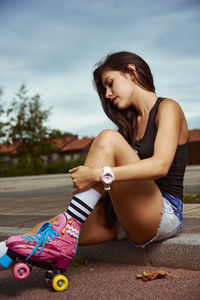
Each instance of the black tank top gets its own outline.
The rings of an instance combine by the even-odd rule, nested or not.
[[[182,145],[178,145],[172,164],[167,175],[155,181],[157,185],[161,191],[172,195],[182,200],[183,196],[183,181],[187,159],[187,147],[188,143]],[[147,126],[143,138],[139,140],[136,140],[135,146],[135,150],[140,158],[140,159],[144,159],[153,156],[154,148],[154,144],[157,132],[157,129],[155,120],[158,109],[160,102],[164,100],[164,98],[159,97],[151,110],[149,114],[149,118],[147,124]]]

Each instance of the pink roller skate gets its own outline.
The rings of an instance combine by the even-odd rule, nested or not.
[[[13,261],[17,262],[13,267],[13,274],[15,278],[23,280],[29,276],[30,272],[30,267],[34,265],[47,270],[45,276],[46,279],[51,282],[53,288],[57,291],[61,291],[66,289],[68,284],[67,277],[58,273],[63,273],[69,265],[72,259],[76,254],[80,229],[80,225],[73,217],[67,220],[64,214],[61,214],[53,224],[47,223],[43,224],[38,233],[30,236],[13,236],[7,239],[7,245],[8,249],[7,254],[0,259],[0,264],[7,269]]]

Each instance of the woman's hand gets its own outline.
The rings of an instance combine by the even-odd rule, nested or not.
[[[96,169],[88,167],[89,166],[79,166],[69,170],[69,172],[71,175],[73,183],[73,189],[72,193],[74,194],[87,190],[93,186],[95,184],[100,181],[101,174],[102,172],[101,168]]]

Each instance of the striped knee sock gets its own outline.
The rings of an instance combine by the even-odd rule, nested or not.
[[[6,254],[8,248],[7,247],[5,242],[3,241],[4,242],[0,242],[0,257],[1,257],[5,254]]]
[[[84,222],[88,217],[98,201],[101,197],[101,194],[94,189],[92,188],[88,190],[74,195],[69,205],[65,214],[67,218],[68,219],[72,217],[77,220],[80,224],[83,224]]]

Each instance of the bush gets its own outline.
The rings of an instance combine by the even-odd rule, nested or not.
[[[45,166],[45,174],[51,174],[66,173],[72,168],[81,165],[83,165],[85,161],[85,157],[81,157],[81,158],[67,162],[63,159],[61,159]]]
[[[85,157],[81,157],[81,158],[67,162],[63,159],[61,159],[52,163],[46,165],[44,164],[40,166],[42,170],[40,170],[42,175],[49,174],[67,173],[71,168],[81,165],[83,165],[85,161]],[[3,177],[23,176],[37,175],[37,174],[34,167],[30,163],[26,163],[22,164],[20,163],[16,166],[11,166],[7,169],[5,170],[4,168],[3,172],[0,172],[0,176]]]
[[[196,193],[198,194],[185,194],[183,198],[183,203],[200,203],[200,193]]]
[[[11,166],[13,167],[9,167],[6,171],[5,169],[4,176],[6,177],[21,176],[35,175],[35,173],[33,169],[27,168],[22,168],[15,166]]]

